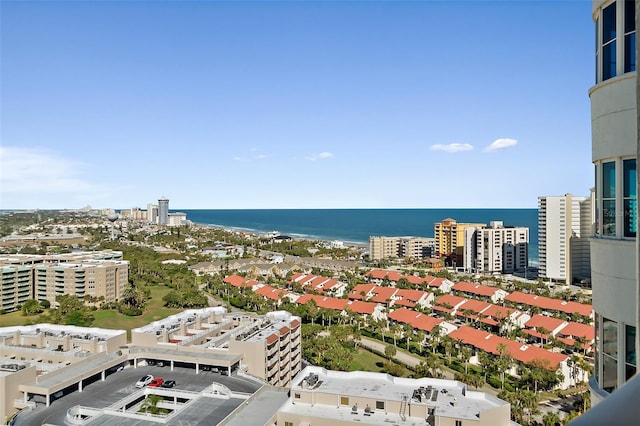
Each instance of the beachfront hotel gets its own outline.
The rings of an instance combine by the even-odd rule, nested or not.
[[[590,238],[593,232],[593,225],[594,221],[591,197],[577,197],[570,194],[566,194],[562,196],[544,196],[538,197],[539,268],[538,276],[544,280],[560,282],[571,284],[581,282],[588,283],[591,275],[590,264]]]
[[[592,16],[596,26],[596,84],[590,89],[592,128],[592,158],[595,170],[595,227],[591,245],[591,274],[595,315],[596,339],[595,371],[590,386],[593,402],[598,403],[613,393],[636,374],[638,346],[637,336],[639,283],[637,273],[638,262],[636,233],[637,229],[637,176],[636,172],[638,131],[637,116],[637,97],[635,13],[637,7],[633,1],[609,1],[595,0],[593,4]]]

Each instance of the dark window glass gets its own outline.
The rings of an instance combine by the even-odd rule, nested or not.
[[[612,42],[604,46],[603,47],[603,54],[602,75],[602,79],[605,80],[616,76],[616,42],[612,40]]]
[[[623,187],[624,209],[624,237],[635,237],[637,229],[637,211],[636,176],[636,159],[623,160]]]
[[[624,8],[625,18],[625,25],[624,30],[625,34],[631,32],[635,31],[635,0],[626,0]]]
[[[635,33],[632,33],[625,36],[625,43],[624,72],[631,72],[636,70],[636,40]]]
[[[627,381],[636,374],[636,367],[628,364],[626,364],[625,367],[626,375],[626,379]]]
[[[615,172],[615,162],[608,162],[602,164],[602,195],[603,199],[611,198],[615,198],[616,191]]]
[[[603,44],[604,44],[616,38],[616,4],[615,2],[603,10],[603,35],[602,33],[603,40]]]
[[[625,341],[625,345],[626,351],[625,356],[626,362],[635,366],[636,364],[636,352],[635,348],[636,336],[636,327],[627,325],[625,327],[625,332],[626,336]]]

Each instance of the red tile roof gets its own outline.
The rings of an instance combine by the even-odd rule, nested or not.
[[[553,310],[569,314],[578,313],[584,316],[591,316],[593,310],[592,305],[550,298],[533,294],[527,294],[515,291],[504,298],[505,300],[520,304],[539,307],[546,310]]]
[[[548,362],[549,368],[557,369],[560,363],[568,358],[568,356],[543,349],[535,346],[523,344],[470,327],[466,326],[462,326],[448,335],[453,339],[462,341],[464,343],[495,355],[499,355],[498,345],[504,344],[513,358],[524,363],[530,363],[537,359]]]
[[[301,278],[305,276],[305,274],[298,272],[293,274],[290,279],[290,282],[296,282]]]
[[[347,308],[353,312],[361,314],[369,314],[369,315],[373,314],[377,305],[376,303],[359,301],[349,301],[345,308]]]
[[[486,316],[499,320],[503,318],[508,318],[516,310],[514,309],[500,306],[492,304],[489,308],[482,312]]]
[[[489,297],[493,296],[500,288],[491,287],[477,283],[471,283],[463,281],[454,285],[452,288],[454,290],[466,293],[471,294],[482,296]]]
[[[397,288],[393,287],[384,287],[378,286],[373,290],[374,296],[370,299],[375,302],[388,304],[391,300],[394,295],[398,290]]]
[[[437,298],[433,304],[441,306],[445,305],[449,305],[453,308],[454,308],[458,305],[466,300],[467,299],[465,299],[461,297],[449,294],[445,294]]]
[[[375,279],[379,279],[382,280],[386,278],[392,282],[396,282],[405,276],[396,271],[390,270],[383,270],[375,269],[365,273],[365,276]]]
[[[354,287],[354,289],[348,295],[349,300],[350,299],[356,299],[361,300],[366,297],[366,296],[370,291],[376,287],[375,284],[359,284]],[[366,295],[364,297],[360,294],[363,293]]]
[[[238,287],[245,287],[248,285],[244,284],[247,280],[247,278],[237,275],[229,275],[223,279],[223,283],[224,282],[233,286]]]
[[[492,304],[482,301],[474,299],[467,299],[462,305],[458,307],[458,313],[462,312],[466,310],[469,310],[477,314],[489,308]],[[456,297],[458,296],[453,296]]]
[[[310,300],[314,300],[317,306],[321,308],[336,310],[343,310],[348,302],[346,299],[342,299],[309,294],[304,294],[296,300],[296,303],[301,304],[307,304]]]
[[[280,300],[283,295],[287,294],[286,290],[279,289],[266,285],[265,285],[255,290],[255,293],[263,296],[272,300]]]
[[[588,325],[575,322],[569,322],[569,324],[561,329],[558,333],[559,336],[564,336],[576,338],[577,337],[581,337],[585,338],[589,342],[595,339],[595,330],[593,325]]]
[[[560,319],[554,318],[544,315],[536,314],[529,320],[524,324],[526,328],[533,328],[538,329],[542,327],[551,332],[566,322]]]
[[[442,284],[444,282],[445,278],[433,277],[425,277],[425,281],[429,287],[439,288]],[[427,279],[430,278],[432,279]]]
[[[395,310],[387,315],[389,319],[402,323],[409,324],[414,328],[430,332],[434,326],[440,324],[443,320],[408,309],[401,308],[396,310]]]

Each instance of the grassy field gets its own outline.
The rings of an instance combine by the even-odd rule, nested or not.
[[[28,316],[22,316],[22,311],[17,311],[4,315],[0,315],[0,327],[15,326],[20,326],[25,325],[31,320],[36,320],[38,317],[38,315]]]
[[[115,329],[126,329],[128,338],[130,341],[130,330],[167,317],[183,310],[179,309],[170,309],[163,307],[164,303],[162,299],[171,289],[163,286],[150,286],[151,296],[145,308],[144,313],[140,316],[127,316],[113,310],[99,310],[94,312],[95,319],[92,325],[95,327]]]
[[[354,356],[354,358],[350,366],[351,371],[360,370],[360,371],[379,372],[383,372],[383,366],[387,361],[386,359],[365,349],[360,348]],[[407,377],[411,375],[411,371],[403,367],[403,377]]]
[[[98,310],[93,313],[95,319],[92,326],[101,328],[116,329],[126,329],[128,338],[130,340],[130,330],[167,317],[167,316],[183,311],[180,309],[170,309],[162,307],[164,303],[162,299],[171,289],[164,286],[150,286],[151,295],[144,312],[141,316],[126,316],[114,310]],[[37,319],[39,315],[29,316],[22,316],[20,312],[12,312],[12,313],[0,316],[0,326],[26,325],[28,321]]]

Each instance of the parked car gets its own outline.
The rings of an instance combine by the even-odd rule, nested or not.
[[[141,388],[150,384],[154,379],[155,378],[151,375],[146,375],[142,377],[135,385],[136,388]]]
[[[150,387],[160,387],[163,385],[164,381],[165,380],[161,377],[156,377],[147,385]]]
[[[176,384],[177,383],[173,380],[165,380],[161,386],[164,388],[173,388]]]

